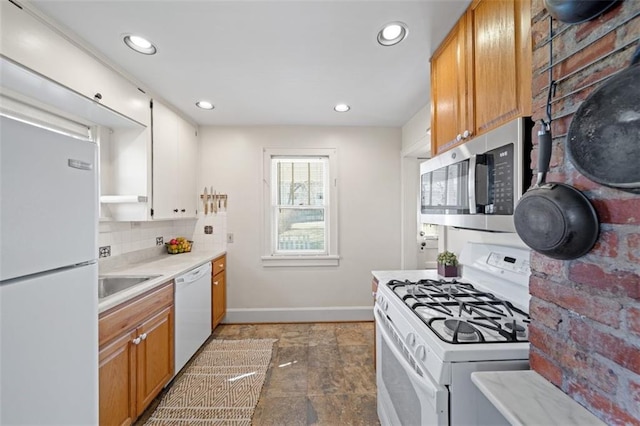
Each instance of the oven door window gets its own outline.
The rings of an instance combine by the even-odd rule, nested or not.
[[[446,425],[448,421],[448,392],[446,388],[435,383],[428,373],[423,372],[416,364],[406,347],[402,343],[386,319],[377,314],[376,328],[378,335],[379,348],[378,359],[378,380],[382,382],[377,384],[385,389],[383,393],[379,392],[379,398],[389,398],[381,403],[386,407],[391,407],[392,413],[386,413],[393,424],[396,419],[401,425]]]

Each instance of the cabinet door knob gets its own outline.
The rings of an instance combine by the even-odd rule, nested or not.
[[[462,135],[462,138],[465,139],[469,138],[470,137],[472,133],[468,130],[465,130]]]
[[[139,345],[141,342],[141,338],[139,337],[137,337],[133,339],[132,343],[136,345]]]
[[[182,214],[183,213],[186,212],[186,209],[181,209]]]
[[[220,283],[218,281],[214,281],[213,283],[214,285],[218,285]]]
[[[456,137],[456,139],[457,141],[461,141],[462,139],[462,134],[458,134]]]
[[[220,264],[219,265],[220,268],[224,268],[224,264],[222,263]]]
[[[147,333],[144,333],[139,336],[141,340],[145,340],[147,337]]]
[[[180,210],[177,209],[172,210],[176,213]]]

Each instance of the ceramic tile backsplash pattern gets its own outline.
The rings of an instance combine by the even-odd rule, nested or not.
[[[196,219],[167,221],[133,222],[101,222],[99,228],[99,247],[111,246],[110,255],[115,256],[155,247],[161,239],[165,242],[174,237],[183,236],[194,241],[194,249],[226,249],[226,212],[215,215],[201,215]],[[212,226],[213,233],[205,235],[204,226]]]

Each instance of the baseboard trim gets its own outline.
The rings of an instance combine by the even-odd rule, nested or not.
[[[223,322],[235,324],[240,323],[263,323],[286,322],[331,322],[354,321],[371,321],[374,319],[372,306],[354,306],[350,307],[286,308],[259,308],[237,309],[228,309],[225,318]]]

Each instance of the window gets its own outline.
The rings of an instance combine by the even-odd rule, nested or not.
[[[335,160],[336,152],[332,149],[265,149],[264,156],[265,241],[264,245],[263,262],[264,266],[332,266],[338,264],[337,245],[337,208]]]

